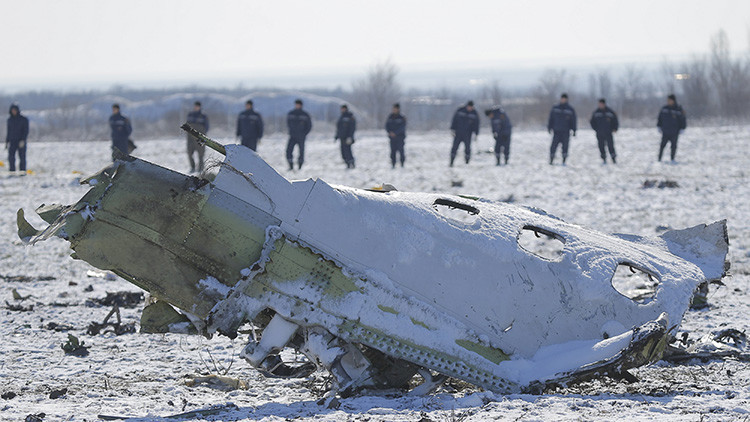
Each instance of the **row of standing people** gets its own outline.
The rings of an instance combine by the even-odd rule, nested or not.
[[[547,126],[549,133],[553,135],[550,147],[549,163],[554,164],[557,148],[561,147],[562,163],[566,164],[571,134],[575,138],[577,130],[577,119],[575,110],[568,102],[568,95],[563,93],[558,104],[554,105],[550,112]],[[464,143],[464,157],[467,165],[471,158],[472,133],[475,138],[479,132],[479,117],[472,101],[455,111],[450,127],[453,139],[450,155],[450,167],[454,164],[460,145]],[[297,169],[301,168],[304,162],[305,140],[312,128],[312,118],[303,108],[303,101],[297,98],[294,109],[287,114],[288,139],[286,151],[286,157],[290,170],[294,169],[294,149],[297,148]],[[661,162],[665,145],[670,144],[670,158],[674,162],[679,134],[686,128],[686,115],[681,106],[677,104],[675,96],[670,93],[657,118],[657,126],[662,135],[658,157]],[[612,162],[616,163],[616,152],[613,135],[619,128],[618,116],[606,103],[605,99],[601,98],[590,119],[591,128],[595,131],[601,158],[606,165],[608,152]],[[509,159],[512,124],[506,112],[499,105],[484,111],[489,120],[495,144],[496,165],[507,164]],[[390,157],[393,168],[398,161],[402,167],[405,161],[406,118],[400,111],[400,106],[397,102],[386,120],[385,127],[390,143]],[[264,126],[262,116],[254,110],[252,100],[247,100],[244,111],[238,115],[236,135],[240,138],[241,144],[255,151],[263,134]],[[333,141],[340,141],[341,155],[348,169],[356,167],[351,145],[355,142],[356,120],[347,105],[342,105]],[[128,144],[132,129],[128,120],[119,113],[119,106],[115,103],[111,120],[113,147],[125,152],[131,152],[132,144]],[[193,111],[188,114],[187,122],[202,133],[207,133],[209,126],[208,117],[201,111],[201,102],[195,102]],[[198,170],[202,171],[204,148],[194,138],[188,135],[187,148],[191,171],[197,170],[193,154],[198,154]],[[28,120],[25,127],[28,132]]]
[[[289,137],[287,142],[286,157],[290,170],[294,170],[294,150],[297,149],[297,168],[301,169],[305,160],[305,141],[312,128],[312,118],[303,108],[303,100],[296,99],[294,108],[287,115],[287,125]],[[245,110],[238,115],[236,133],[242,145],[256,151],[264,132],[264,125],[262,117],[255,109],[251,99],[245,102]],[[341,155],[348,169],[355,168],[355,161],[351,147],[355,143],[356,119],[345,103],[340,109],[341,113],[337,122],[334,142],[339,141]],[[391,146],[391,161],[394,168],[398,156],[402,167],[405,161],[404,146],[406,134],[406,119],[400,112],[400,104],[394,104],[392,112],[388,117],[385,127],[389,137]],[[187,123],[203,133],[208,133],[208,117],[202,112],[200,102],[195,102],[193,111],[188,114]],[[188,150],[191,172],[196,170],[195,162],[193,156],[196,151],[198,155],[198,171],[202,170],[204,149],[193,136],[187,135]]]
[[[549,164],[553,164],[558,146],[561,146],[563,165],[567,161],[570,133],[575,137],[577,129],[577,122],[575,110],[568,103],[568,94],[562,93],[559,104],[552,107],[548,122],[548,130],[553,136],[550,152]],[[658,156],[658,161],[662,160],[664,150],[667,144],[670,144],[670,154],[671,162],[675,161],[678,140],[679,136],[686,128],[686,115],[682,107],[676,103],[676,95],[670,94],[667,98],[667,104],[661,108],[657,120],[657,126],[662,136]],[[619,121],[616,113],[606,103],[606,99],[600,98],[596,109],[593,113],[589,123],[596,133],[598,146],[603,164],[607,163],[607,151],[612,161],[616,164],[616,152],[613,135],[619,129]]]
[[[562,150],[562,163],[566,163],[571,132],[575,138],[577,127],[576,111],[568,103],[568,94],[562,94],[559,103],[552,107],[548,121],[548,131],[553,134],[549,162],[553,165],[558,145]],[[662,135],[658,157],[661,162],[666,145],[670,144],[670,158],[674,162],[679,136],[686,127],[686,114],[671,93],[658,115],[657,126]],[[451,124],[453,140],[449,164],[453,166],[459,147],[463,143],[466,164],[470,162],[472,133],[477,137],[479,130],[479,117],[471,100],[455,112]],[[6,147],[8,151],[9,171],[16,171],[15,156],[19,156],[19,169],[26,172],[26,153],[29,123],[17,104],[11,104],[7,124]],[[290,169],[294,168],[293,149],[298,148],[297,168],[301,168],[304,162],[305,140],[312,128],[312,120],[309,114],[303,110],[303,101],[298,99],[293,110],[286,115],[289,134],[286,156]],[[606,105],[606,100],[602,97],[590,120],[591,127],[595,130],[601,157],[606,164],[608,151],[612,162],[617,163],[613,135],[619,128],[617,114]],[[490,119],[490,124],[495,142],[496,164],[508,163],[512,125],[508,116],[501,107],[494,107],[484,112]],[[396,103],[384,126],[390,141],[390,155],[392,167],[399,161],[402,167],[405,161],[406,118],[400,111],[400,105]],[[247,100],[245,110],[238,116],[236,133],[242,144],[255,151],[263,134],[263,118],[253,108],[253,101]],[[355,142],[356,120],[346,105],[342,105],[333,141],[340,141],[341,155],[348,168],[356,167],[351,145]],[[113,149],[129,155],[135,147],[130,138],[132,127],[129,119],[122,115],[118,104],[113,104],[109,120]],[[191,171],[203,170],[204,147],[188,134],[187,149]],[[208,133],[209,119],[202,111],[200,102],[195,102],[193,111],[188,114],[187,122],[202,133]],[[198,157],[197,164],[194,158],[196,153]]]

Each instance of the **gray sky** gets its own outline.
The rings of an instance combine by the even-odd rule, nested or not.
[[[298,1],[84,0],[0,0],[0,50],[4,56],[0,68],[0,89],[77,85],[136,84],[140,81],[163,81],[168,84],[200,83],[208,79],[241,78],[247,86],[295,77],[302,86],[307,77],[329,73],[358,75],[374,62],[390,57],[403,71],[456,69],[479,66],[509,69],[560,64],[652,60],[664,58],[681,59],[690,54],[707,52],[710,36],[724,28],[734,51],[747,52],[750,38],[750,0],[550,1],[418,1],[396,0],[358,1],[302,0]]]

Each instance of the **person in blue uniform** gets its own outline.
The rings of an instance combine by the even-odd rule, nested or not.
[[[485,111],[485,115],[490,118],[490,123],[495,143],[494,151],[496,159],[496,165],[501,166],[501,156],[502,156],[506,165],[508,164],[512,126],[509,118],[505,112],[501,107],[497,106]]]
[[[606,99],[599,99],[597,108],[592,114],[590,121],[592,129],[595,130],[600,154],[603,164],[607,163],[606,154],[607,149],[613,163],[616,164],[616,151],[614,145],[613,133],[617,131],[619,127],[618,117],[614,111],[606,105]]]
[[[348,110],[348,106],[344,104],[340,108],[341,113],[337,123],[337,128],[334,140],[339,140],[340,142],[341,155],[347,166],[347,169],[351,169],[355,168],[355,162],[352,150],[352,146],[355,141],[354,138],[354,133],[356,129],[356,121],[352,113]]]
[[[300,170],[304,162],[305,141],[307,136],[311,130],[312,126],[311,117],[307,112],[303,110],[303,103],[300,98],[295,101],[295,108],[287,114],[287,123],[289,134],[289,138],[286,151],[286,156],[290,170],[294,170],[293,151],[296,145],[298,148],[298,167]]]
[[[111,131],[112,146],[113,152],[113,161],[115,160],[118,152],[128,156],[129,152],[129,137],[132,132],[132,128],[130,120],[121,114],[119,104],[112,104],[112,114],[109,118],[109,123]]]
[[[466,165],[469,163],[471,156],[471,143],[472,133],[478,136],[479,126],[479,118],[474,106],[473,101],[468,101],[466,105],[458,109],[455,113],[453,117],[450,129],[454,138],[450,156],[450,165],[452,168],[460,144],[464,143],[464,153]]]
[[[406,133],[406,126],[407,122],[405,116],[400,111],[400,103],[393,104],[392,112],[388,117],[385,124],[385,129],[388,135],[390,143],[390,156],[392,168],[395,168],[397,160],[397,156],[398,154],[401,167],[404,167],[405,157],[405,152],[404,152]]]
[[[241,144],[255,151],[257,151],[258,144],[263,135],[264,127],[262,116],[254,110],[252,100],[247,100],[245,104],[245,110],[239,114],[237,121],[237,127],[236,134],[241,140]]]
[[[577,119],[575,111],[568,103],[568,95],[564,92],[560,98],[560,102],[551,109],[548,122],[548,130],[553,136],[550,152],[549,165],[553,164],[558,145],[562,146],[562,161],[565,166],[568,155],[570,135],[576,136],[577,126]]]
[[[204,163],[205,145],[199,143],[197,139],[191,135],[187,133],[187,153],[189,158],[190,170],[191,173],[196,171],[196,163],[193,157],[195,153],[197,153],[198,161],[198,170],[199,172],[203,171]],[[195,101],[193,111],[189,112],[186,122],[199,132],[207,134],[209,127],[209,118],[202,112],[201,101]]]
[[[675,162],[678,138],[681,133],[686,129],[686,115],[682,107],[676,102],[676,98],[674,94],[668,95],[667,104],[661,108],[657,122],[657,126],[662,135],[661,143],[659,149],[658,160],[661,161],[664,150],[668,142],[670,144],[670,153],[671,161]]]
[[[27,170],[26,155],[27,145],[29,130],[29,122],[27,118],[21,114],[18,104],[12,104],[9,109],[9,116],[7,120],[6,145],[8,152],[9,171],[16,171],[15,160],[17,153],[19,160],[19,169],[24,172]]]

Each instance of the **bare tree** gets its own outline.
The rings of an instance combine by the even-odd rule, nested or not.
[[[646,76],[644,71],[634,65],[626,65],[624,74],[617,86],[618,95],[622,102],[621,115],[633,118],[641,118],[645,116],[648,108],[647,106],[649,95],[652,90],[651,85]]]
[[[401,89],[399,83],[397,82],[398,68],[390,59],[374,64],[368,71],[365,77],[354,82],[353,87],[353,103],[367,114],[361,120],[365,126],[375,126],[380,125],[381,121],[387,116],[391,104],[398,101],[400,97]]]
[[[495,79],[491,81],[483,92],[483,96],[485,100],[494,105],[500,105],[505,95],[502,87],[499,81]]]
[[[611,96],[614,86],[609,70],[605,69],[601,69],[596,73],[589,74],[589,81],[590,95],[592,98],[601,97],[607,98]]]
[[[725,31],[722,29],[711,38],[710,43],[710,72],[712,81],[716,90],[719,108],[724,116],[730,114],[730,99],[732,95],[731,89],[733,84],[732,77],[732,63],[730,55],[730,48],[728,38]]]
[[[573,85],[574,79],[568,75],[566,70],[561,70],[547,69],[540,77],[533,95],[536,103],[534,109],[533,114],[538,122],[543,123],[547,121],[549,109],[556,101],[562,93],[567,91]]]
[[[535,91],[535,96],[540,102],[548,104],[553,104],[560,94],[566,91],[571,85],[573,80],[564,69],[560,70],[547,69],[541,76]]]
[[[707,60],[703,57],[694,56],[692,60],[684,65],[685,71],[681,80],[683,98],[683,102],[693,117],[706,117],[710,115],[712,110],[711,101],[711,84]]]

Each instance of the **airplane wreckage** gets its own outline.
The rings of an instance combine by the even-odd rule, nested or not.
[[[36,231],[18,210],[19,237],[32,244],[56,235],[70,242],[74,257],[116,274],[150,293],[154,299],[142,312],[141,332],[194,332],[210,337],[217,332],[233,338],[249,326],[252,335],[240,356],[268,376],[307,376],[319,368],[332,374],[334,391],[344,396],[366,388],[396,388],[423,381],[413,389],[416,394],[429,392],[450,376],[498,393],[535,392],[549,386],[601,376],[632,377],[626,370],[658,361],[700,285],[725,276],[728,244],[725,221],[665,233],[657,237],[599,233],[561,220],[539,210],[470,197],[428,193],[407,193],[390,189],[364,190],[332,185],[320,180],[287,181],[254,152],[240,145],[222,145],[184,124],[183,128],[226,157],[213,181],[185,175],[128,155],[83,181],[92,187],[74,206],[42,206],[36,211],[50,226]],[[626,294],[616,289],[612,279],[619,266],[645,273],[653,284],[645,294]],[[558,256],[543,256],[518,243],[524,232],[559,241],[562,247]],[[279,351],[289,346],[308,357],[304,364],[284,362]],[[447,208],[468,218],[453,218]]]

